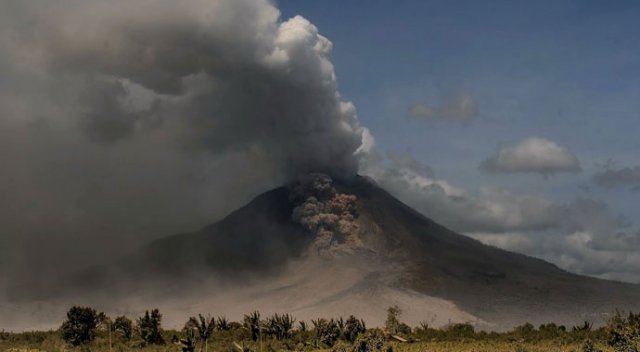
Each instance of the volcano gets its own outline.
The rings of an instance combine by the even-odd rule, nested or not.
[[[403,311],[402,319],[413,326],[424,321],[434,327],[457,322],[467,322],[491,329],[507,328],[523,322],[576,324],[585,320],[600,322],[616,309],[633,310],[640,308],[640,285],[598,279],[570,273],[542,260],[492,247],[447,229],[401,202],[366,177],[333,180],[325,175],[317,174],[305,177],[292,184],[265,192],[221,220],[198,231],[180,234],[156,240],[112,267],[93,270],[80,277],[83,286],[93,286],[110,302],[117,301],[120,312],[134,312],[150,305],[159,306],[168,320],[178,326],[186,316],[200,312],[210,312],[238,319],[245,313],[257,309],[265,313],[288,312],[300,319],[354,314],[365,319],[371,326],[382,325],[389,306],[398,305]]]
[[[387,306],[398,305],[404,312],[404,319],[410,323],[427,322],[434,326],[455,322],[469,322],[497,327],[505,327],[524,322],[540,323],[552,321],[569,324],[585,320],[598,321],[616,309],[630,310],[640,308],[640,286],[572,274],[542,260],[492,247],[447,229],[401,202],[366,177],[333,180],[326,175],[311,175],[294,184],[265,192],[223,219],[196,232],[180,234],[155,241],[121,265],[124,271],[140,279],[150,277],[178,278],[194,282],[212,280],[219,283],[213,291],[206,291],[195,306],[201,310],[211,309],[232,315],[254,309],[266,311],[286,311],[303,318],[357,314],[375,324],[382,324]]]

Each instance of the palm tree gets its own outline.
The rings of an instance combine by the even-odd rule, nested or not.
[[[257,342],[260,336],[261,328],[260,314],[257,310],[247,315],[244,315],[244,319],[243,319],[245,327],[250,331],[252,340]]]
[[[295,322],[295,318],[292,316],[288,314],[284,314],[279,316],[276,315],[279,327],[280,337],[282,339],[286,339],[291,337],[291,331],[293,330]]]
[[[215,327],[215,318],[212,317],[206,318],[200,313],[197,320],[194,316],[190,318],[185,326],[186,329],[196,330],[199,338],[202,343],[201,347],[201,351],[204,349],[205,352],[207,352],[208,348],[208,341],[212,335]]]
[[[231,326],[229,321],[225,316],[221,316],[217,318],[216,329],[220,331],[226,331],[231,329]]]
[[[299,324],[299,330],[302,332],[306,332],[308,330],[308,326],[306,322],[304,321],[300,321]]]
[[[291,336],[291,331],[294,327],[295,319],[291,315],[287,314],[283,314],[281,315],[276,313],[272,316],[266,319],[264,323],[266,332],[268,336],[280,340],[288,338]]]

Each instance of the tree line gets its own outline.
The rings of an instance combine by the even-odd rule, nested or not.
[[[176,344],[178,349],[187,352],[201,351],[207,352],[212,339],[224,336],[230,348],[244,352],[266,343],[282,342],[283,346],[292,349],[301,348],[332,348],[336,351],[347,352],[387,351],[391,349],[390,340],[411,342],[415,341],[472,340],[495,339],[509,341],[522,341],[533,342],[541,340],[559,339],[583,343],[582,352],[599,352],[598,345],[607,345],[617,352],[638,352],[640,345],[640,313],[614,313],[605,326],[595,328],[588,322],[567,328],[553,323],[543,324],[536,327],[529,323],[518,326],[507,332],[495,332],[477,331],[473,325],[466,323],[449,325],[442,328],[434,328],[425,323],[413,328],[400,321],[401,310],[397,307],[388,307],[384,329],[367,329],[365,321],[354,316],[346,318],[320,318],[309,321],[298,321],[290,314],[275,314],[263,317],[258,310],[245,314],[241,322],[233,322],[222,316],[200,315],[189,317],[181,330],[170,333],[162,329],[162,315],[157,308],[148,310],[134,321],[123,315],[113,319],[90,307],[75,306],[69,309],[60,329],[61,336],[69,345],[77,346],[90,344],[99,332],[108,335],[110,347],[113,341],[127,342],[131,347],[160,346],[169,343]]]

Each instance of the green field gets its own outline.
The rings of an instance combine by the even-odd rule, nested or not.
[[[551,323],[537,326],[526,324],[505,332],[494,332],[476,331],[471,324],[455,324],[437,329],[424,325],[412,328],[400,322],[401,313],[390,308],[385,329],[366,329],[363,321],[352,317],[345,319],[318,319],[308,322],[297,321],[288,314],[261,317],[258,312],[247,314],[242,322],[231,322],[222,317],[215,318],[201,316],[190,318],[181,330],[162,329],[160,312],[155,311],[132,320],[125,317],[110,318],[90,308],[78,307],[69,311],[67,318],[57,330],[13,333],[0,331],[0,351],[193,351],[234,351],[238,352],[301,351],[370,352],[378,351],[437,352],[453,351],[460,352],[530,352],[557,351],[594,352],[598,351],[627,352],[637,352],[640,345],[640,314],[614,314],[606,326],[594,328],[587,322],[571,328]]]
[[[395,351],[420,352],[446,352],[450,351],[463,352],[509,352],[584,351],[584,342],[574,342],[555,339],[532,341],[512,341],[500,338],[489,339],[466,339],[446,341],[434,341],[426,342],[420,341],[403,343],[389,341],[385,343],[385,347],[390,346]],[[65,342],[61,337],[59,331],[39,332],[13,334],[5,334],[0,341],[0,351],[68,351],[72,350],[83,351],[143,351],[147,352],[160,351],[182,351],[182,345],[168,342],[164,345],[151,345],[143,347],[137,347],[135,342],[128,343],[116,338],[110,350],[108,337],[100,336],[89,344],[73,347]],[[335,345],[330,348],[325,346],[301,346],[293,341],[276,341],[268,340],[261,343],[250,341],[235,340],[235,342],[251,351],[341,351],[343,347],[347,351],[352,351],[353,346],[342,341],[338,341]],[[209,342],[208,351],[240,351],[234,344],[234,340],[216,332]],[[606,342],[596,342],[596,347],[603,351],[616,351],[611,347],[607,346]],[[180,334],[176,331],[165,331],[166,337],[170,338],[172,334]],[[200,351],[200,344],[196,344],[196,351]]]

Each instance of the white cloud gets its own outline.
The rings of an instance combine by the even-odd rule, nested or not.
[[[502,232],[528,230],[541,230],[551,227],[557,222],[560,215],[558,207],[552,202],[540,197],[528,195],[518,195],[496,188],[484,187],[472,193],[445,180],[435,177],[431,169],[420,164],[417,160],[405,155],[391,154],[388,161],[392,164],[388,165],[378,156],[370,159],[361,168],[361,172],[372,177],[383,187],[405,202],[424,214],[455,230],[463,232]]]
[[[482,162],[480,166],[483,170],[494,173],[537,173],[545,175],[549,175],[561,172],[577,172],[581,171],[579,160],[569,151],[564,147],[554,142],[542,138],[532,137],[524,140],[514,145],[500,147],[495,155],[490,157]]]
[[[580,197],[568,203],[558,203],[541,196],[520,194],[497,188],[483,187],[477,190],[468,190],[434,176],[433,170],[406,154],[392,154],[385,160],[374,153],[364,164],[361,169],[399,199],[425,215],[456,231],[467,235],[489,245],[545,259],[573,272],[605,278],[618,279],[636,282],[640,281],[640,231],[630,228],[628,223],[621,215],[614,212],[603,202]]]

